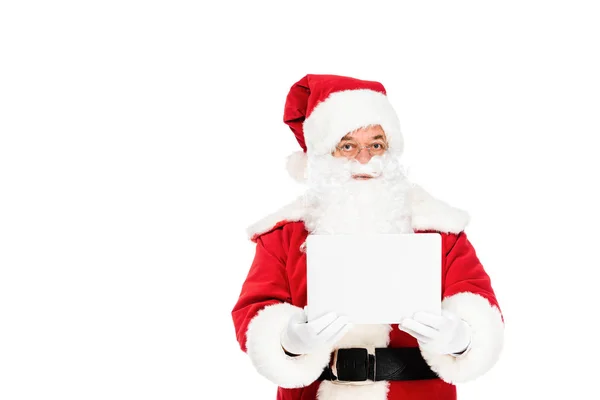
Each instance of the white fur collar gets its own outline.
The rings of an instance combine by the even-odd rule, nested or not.
[[[413,230],[432,230],[447,233],[458,233],[464,230],[469,221],[469,216],[465,211],[451,206],[444,202],[433,197],[418,185],[412,185],[410,196],[412,216],[412,226]],[[275,227],[285,222],[304,221],[305,212],[304,197],[301,196],[290,203],[273,213],[256,222],[247,229],[248,236],[252,240],[258,236],[271,230]]]

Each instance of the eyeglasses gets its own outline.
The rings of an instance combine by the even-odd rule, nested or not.
[[[365,146],[361,146],[354,142],[350,141],[346,141],[341,145],[336,147],[340,154],[344,156],[350,158],[356,158],[362,149],[367,149],[367,150],[371,156],[376,156],[381,155],[388,149],[388,145],[382,141],[377,141]]]

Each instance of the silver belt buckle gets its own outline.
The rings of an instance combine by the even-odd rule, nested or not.
[[[338,378],[337,366],[338,354],[338,350],[340,349],[335,349],[333,352],[333,357],[332,364],[330,367],[333,374],[336,378],[334,382],[339,382],[337,376]]]

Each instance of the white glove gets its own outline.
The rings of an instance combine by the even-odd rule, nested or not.
[[[350,329],[351,325],[347,317],[343,316],[339,316],[333,312],[324,315],[308,323],[305,311],[301,310],[291,317],[286,327],[281,334],[281,344],[284,349],[291,353],[300,355],[310,353],[317,349],[325,347],[332,348],[339,339]]]
[[[420,347],[425,350],[440,354],[447,354],[456,355],[463,354],[469,349],[471,338],[471,328],[466,322],[448,310],[442,310],[442,315],[438,315],[426,312],[418,312],[413,315],[413,318],[406,318],[399,324],[399,328],[417,339]]]

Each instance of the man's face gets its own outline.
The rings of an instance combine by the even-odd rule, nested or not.
[[[343,137],[337,145],[332,155],[335,157],[344,157],[357,160],[360,164],[367,164],[373,156],[383,155],[387,150],[388,146],[385,133],[380,125],[368,126],[370,127],[361,128],[349,133]],[[364,174],[357,174],[352,177],[358,180],[372,179],[371,176]]]

